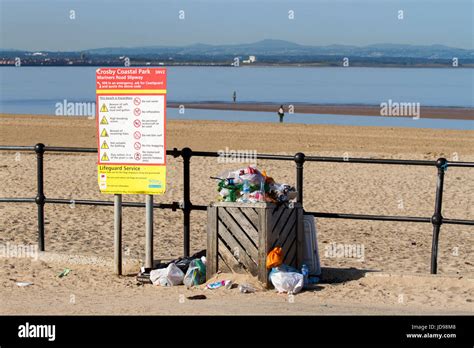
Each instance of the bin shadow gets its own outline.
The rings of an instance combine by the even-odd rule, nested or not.
[[[366,273],[373,272],[377,272],[377,270],[361,269],[354,268],[321,268],[320,284],[333,284],[344,283],[350,281],[357,280],[365,277]]]

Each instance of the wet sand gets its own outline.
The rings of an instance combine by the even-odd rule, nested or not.
[[[308,104],[295,104],[293,109],[294,113],[313,114],[353,115],[356,116],[381,116],[381,106],[342,105]],[[168,103],[167,107],[178,108],[182,105],[186,108],[195,109],[223,110],[249,111],[266,112],[272,112],[276,113],[280,105],[278,104],[237,103],[207,103]],[[460,108],[430,107],[420,106],[420,118],[466,120],[474,120],[474,108]],[[289,107],[288,104],[284,106],[285,113],[289,113]],[[413,118],[413,115],[407,116],[400,115],[399,117]]]

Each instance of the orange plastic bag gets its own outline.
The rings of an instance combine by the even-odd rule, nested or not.
[[[283,252],[281,247],[276,247],[268,253],[266,261],[266,268],[269,269],[280,266],[283,262]]]

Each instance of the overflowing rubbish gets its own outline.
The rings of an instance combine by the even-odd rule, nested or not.
[[[248,284],[240,284],[238,287],[239,291],[242,293],[253,293],[257,290],[255,288]]]
[[[199,285],[204,283],[206,279],[206,269],[205,265],[201,259],[196,259],[192,260],[186,273],[184,277],[184,285],[185,285],[189,288],[193,286]]]
[[[296,294],[302,290],[304,285],[304,276],[300,273],[292,271],[286,271],[287,268],[283,267],[274,267],[270,273],[269,277],[276,290],[280,293]]]
[[[29,282],[16,282],[16,285],[20,287],[25,287],[33,285],[33,283]]]
[[[58,276],[60,278],[61,278],[68,275],[69,274],[71,270],[69,268],[65,268]]]
[[[230,280],[221,280],[223,281],[218,281],[213,283],[207,284],[206,288],[207,287],[209,289],[216,289],[221,287],[224,286],[228,289],[230,289],[232,285],[232,281]]]
[[[172,263],[166,268],[151,270],[150,275],[150,279],[153,285],[166,286],[174,286],[178,285],[183,284],[184,274],[181,270],[176,264]]]
[[[266,268],[269,269],[280,266],[283,262],[283,252],[281,247],[276,247],[270,251],[267,256],[266,261]]]
[[[218,201],[247,203],[262,202],[280,203],[294,201],[297,195],[295,188],[287,184],[280,184],[275,182],[273,178],[267,175],[265,171],[260,172],[257,168],[251,166],[233,171],[226,171],[222,173],[217,177],[210,178],[219,180],[217,190],[219,192]]]

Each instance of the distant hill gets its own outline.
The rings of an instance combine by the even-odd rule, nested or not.
[[[369,57],[402,57],[436,59],[450,59],[454,57],[461,58],[474,58],[474,50],[470,50],[439,45],[429,45],[425,46],[400,44],[375,44],[362,47],[346,45],[312,46],[302,45],[287,41],[281,40],[266,39],[258,42],[245,44],[221,45],[212,45],[200,43],[186,46],[153,46],[126,48],[103,48],[86,50],[89,54],[106,55],[148,55],[167,54],[174,55],[225,56],[230,55],[241,56],[253,55],[276,56],[282,55],[307,56],[332,56]]]
[[[474,50],[451,47],[440,45],[415,45],[382,43],[364,46],[342,45],[336,44],[324,46],[316,46],[304,45],[282,40],[267,39],[258,42],[241,44],[216,45],[197,43],[185,46],[156,46],[99,48],[80,51],[43,51],[39,52],[29,51],[0,49],[0,64],[5,66],[12,65],[13,60],[19,57],[24,65],[76,65],[119,66],[124,65],[124,58],[129,58],[133,65],[206,65],[229,66],[233,63],[235,56],[246,60],[249,55],[257,56],[256,64],[283,65],[340,66],[344,57],[349,57],[351,66],[435,66],[451,67],[453,58],[459,58],[459,66],[474,67]]]

